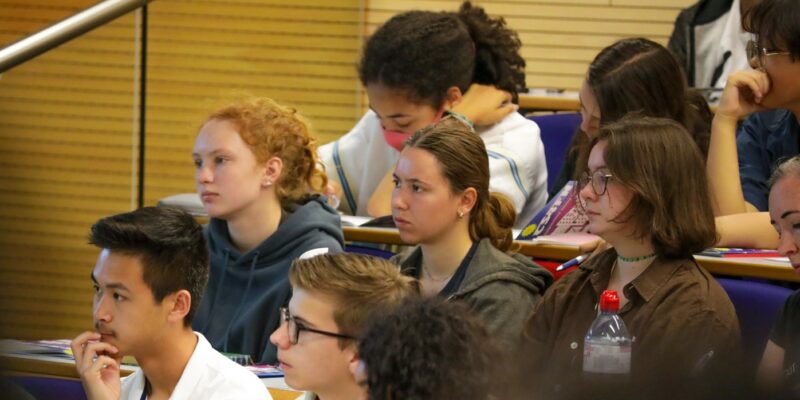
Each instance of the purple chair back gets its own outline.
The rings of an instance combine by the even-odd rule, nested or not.
[[[581,123],[581,117],[579,113],[563,113],[559,114],[554,114],[540,115],[529,117],[532,120],[540,127],[541,133],[541,137],[544,147],[548,176],[548,190],[552,189],[552,186],[560,171],[565,159],[568,148],[574,135]]]
[[[780,286],[754,281],[723,278],[716,279],[727,293],[736,310],[739,320],[742,338],[742,343],[746,365],[754,370],[760,361],[772,328],[782,307],[792,290]]]
[[[8,379],[26,391],[36,399],[43,400],[47,399],[72,400],[86,400],[86,396],[80,380],[49,377],[31,376],[9,376]]]

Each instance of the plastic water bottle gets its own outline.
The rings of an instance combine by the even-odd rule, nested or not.
[[[600,297],[599,314],[592,324],[585,337],[584,344],[583,373],[587,383],[605,387],[618,385],[628,382],[630,371],[631,349],[631,339],[624,322],[618,315],[619,307],[619,298],[617,292],[612,290],[605,290]]]

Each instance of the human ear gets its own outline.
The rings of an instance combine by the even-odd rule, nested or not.
[[[281,175],[283,164],[282,160],[278,157],[274,156],[267,160],[265,164],[265,168],[261,183],[262,187],[266,188],[272,186],[276,182],[277,182]]]
[[[459,207],[458,209],[460,213],[467,214],[473,209],[477,201],[477,192],[475,188],[470,187],[465,189],[460,196]]]
[[[168,302],[168,315],[167,317],[168,321],[182,324],[185,317],[191,310],[191,295],[188,290],[183,289],[167,296],[163,301]]]
[[[455,106],[460,103],[463,98],[463,94],[461,90],[456,86],[452,86],[447,89],[445,101],[447,108],[451,108]]]

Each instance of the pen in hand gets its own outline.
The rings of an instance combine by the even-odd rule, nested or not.
[[[572,267],[580,265],[584,260],[588,258],[589,254],[582,254],[558,266],[554,271],[559,272],[567,269]]]

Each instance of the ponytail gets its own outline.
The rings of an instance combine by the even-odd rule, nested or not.
[[[525,78],[525,60],[520,54],[521,42],[516,31],[508,28],[503,17],[495,18],[489,17],[483,8],[474,6],[467,0],[461,6],[456,16],[466,25],[473,43],[475,62],[474,73],[472,83],[492,85],[509,92],[516,98],[518,92],[524,91],[526,87]]]
[[[513,204],[505,195],[498,193],[490,193],[487,200],[476,204],[476,209],[472,211],[469,227],[470,236],[473,241],[477,241],[485,238],[489,238],[493,246],[504,252],[512,250],[513,241],[512,228],[516,218],[516,213]]]

